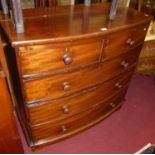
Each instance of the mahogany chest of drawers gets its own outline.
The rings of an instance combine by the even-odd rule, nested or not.
[[[31,9],[23,11],[24,17],[25,33],[19,35],[14,32],[12,21],[1,17],[1,25],[2,33],[7,44],[5,48],[6,56],[12,77],[12,83],[17,103],[16,107],[19,118],[29,145],[35,147],[49,143],[58,141],[70,136],[96,124],[105,118],[121,106],[123,101],[131,78],[135,69],[137,62],[150,20],[147,14],[139,13],[131,9],[119,8],[116,17],[114,21],[107,21],[109,4],[94,4],[88,7],[82,5],[74,6],[61,6],[48,9]]]

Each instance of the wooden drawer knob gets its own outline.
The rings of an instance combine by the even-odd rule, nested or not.
[[[130,44],[132,47],[135,43],[136,42],[132,40],[130,43]]]
[[[110,105],[112,108],[116,107],[116,103],[115,105],[112,101],[112,103],[110,103]]]
[[[131,46],[135,44],[135,40],[134,42],[131,38],[128,38],[126,42],[127,44]]]
[[[115,85],[115,86],[117,89],[121,89],[122,87],[122,86],[118,81]]]
[[[61,125],[61,129],[62,133],[63,133],[67,132],[67,128],[64,124],[62,127]]]
[[[122,61],[121,64],[122,67],[127,68],[129,65],[129,63],[124,61]]]
[[[68,65],[72,63],[73,61],[73,57],[72,59],[71,55],[66,53],[65,55],[64,53],[63,60],[65,65]]]
[[[63,85],[63,90],[65,91],[69,91],[71,87],[72,86],[68,83],[70,82],[64,82]]]
[[[69,107],[66,105],[65,105],[62,107],[64,114],[68,114],[69,112]]]

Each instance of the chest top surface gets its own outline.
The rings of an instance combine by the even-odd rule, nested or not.
[[[66,40],[71,41],[75,39],[82,38],[86,38],[94,36],[98,36],[112,32],[117,31],[121,29],[132,27],[138,24],[141,24],[145,22],[150,21],[150,17],[143,13],[140,13],[132,9],[124,8],[119,8],[116,15],[115,20],[111,21],[107,21],[109,13],[110,5],[109,3],[105,4],[102,3],[98,4],[93,4],[88,7],[82,5],[68,6],[58,6],[50,8],[45,8],[29,9],[23,10],[24,22],[25,32],[22,34],[17,34],[14,30],[13,22],[9,19],[4,19],[4,17],[0,16],[1,21],[0,21],[2,29],[6,34],[10,42],[13,46],[17,46],[31,44],[36,44],[52,42],[62,41]]]

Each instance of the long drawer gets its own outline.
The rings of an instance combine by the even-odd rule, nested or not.
[[[114,111],[122,104],[119,103],[123,100],[126,90],[118,94],[107,101],[97,105],[92,108],[91,109],[69,118],[56,122],[38,126],[32,128],[32,131],[33,139],[36,145],[38,145],[48,141],[50,142],[58,140],[66,137],[76,133],[85,129],[97,123],[103,119],[109,114]]]
[[[111,58],[119,55],[126,52],[128,50],[143,42],[147,31],[147,27],[149,27],[145,24],[146,25],[142,25],[135,28],[124,30],[126,31],[122,31],[108,35],[109,36],[105,37],[106,39],[106,43],[103,54],[102,59],[102,61],[105,61]]]
[[[27,102],[30,103],[35,102],[41,100],[41,101],[50,99],[54,99],[72,94],[100,83],[110,79],[114,77],[124,71],[127,70],[133,65],[137,62],[137,60],[141,47],[141,45],[128,53],[121,56],[111,61],[94,66],[88,67],[84,69],[75,72],[71,72],[66,74],[62,74],[54,76],[38,79],[27,81],[24,84],[25,97]]]
[[[75,95],[61,99],[56,100],[49,102],[44,102],[40,104],[35,104],[29,105],[28,109],[31,121],[30,122],[31,125],[35,125],[40,124],[46,122],[52,122],[66,118],[84,111],[92,106],[101,102],[102,101],[106,100],[123,89],[128,85],[134,70],[134,68],[133,68],[128,72],[124,72],[124,73],[109,81],[100,85],[101,86],[91,88],[91,89],[85,91]]]
[[[99,61],[101,55],[102,47],[102,40],[100,39],[91,39],[93,40],[83,41],[78,44],[72,45],[65,43],[53,45],[40,45],[28,47],[23,49],[23,48],[20,49],[19,56],[22,72],[25,76],[31,74],[39,74],[43,72],[48,72],[57,71],[61,69],[67,70],[65,69],[73,67],[79,67],[88,64],[94,63]]]

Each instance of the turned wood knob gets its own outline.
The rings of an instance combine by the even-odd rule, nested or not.
[[[72,86],[68,83],[70,82],[64,82],[63,85],[63,90],[65,91],[69,91],[71,87]]]
[[[122,61],[121,63],[121,67],[122,66],[125,68],[127,68],[129,65],[130,64],[124,61]]]
[[[60,127],[62,128],[61,129],[62,133],[65,133],[67,131],[67,127],[64,125]]]
[[[111,105],[110,106],[113,108],[116,106],[113,102],[109,104]]]
[[[122,87],[122,86],[118,81],[115,85],[115,86],[117,89],[121,89]]]
[[[144,31],[148,30],[146,29],[148,28],[144,28]]]
[[[127,44],[131,46],[135,44],[135,40],[134,42],[131,38],[128,38],[126,42]]]
[[[70,54],[66,53],[65,55],[64,53],[63,60],[65,65],[68,65],[72,63],[73,61],[73,59]]]
[[[133,40],[130,38],[128,38],[126,42],[127,44],[131,44],[129,43]]]
[[[65,104],[62,108],[64,113],[66,114],[69,113],[69,107],[66,105]]]
[[[131,46],[135,44],[135,41],[132,40],[130,43]]]

